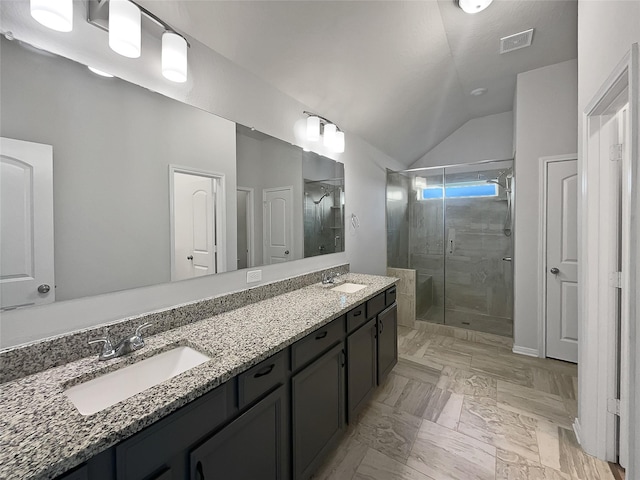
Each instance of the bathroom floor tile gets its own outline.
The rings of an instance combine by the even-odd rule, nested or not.
[[[421,424],[421,419],[408,413],[396,410],[392,407],[372,401],[359,418],[356,427],[355,440],[372,448],[396,460],[403,462],[408,458],[409,453]]]
[[[569,414],[561,397],[530,388],[524,387],[499,380],[497,388],[497,402],[499,407],[509,411],[558,424],[570,429],[573,422],[573,417]]]
[[[496,472],[496,480],[573,480],[570,476],[559,471],[522,457],[510,451],[498,449],[497,453]]]
[[[408,378],[395,374],[393,370],[385,380],[374,393],[373,400],[391,406],[395,406],[403,392],[404,389],[410,380]]]
[[[409,379],[427,383],[436,384],[440,376],[441,368],[434,367],[421,362],[419,358],[403,356],[398,359],[398,362],[392,371],[395,374]]]
[[[375,450],[369,449],[359,466],[353,478],[359,480],[433,480],[432,478],[422,473]]]
[[[465,396],[462,409],[458,431],[483,442],[505,450],[512,451],[530,460],[540,461],[535,427],[536,423],[533,419],[504,410],[498,407],[494,400]]]
[[[469,480],[495,480],[496,449],[492,446],[458,432],[428,421],[424,420],[418,434],[417,438],[407,461],[407,465],[434,479]]]
[[[460,369],[449,366],[445,366],[436,385],[439,388],[459,394],[491,398],[496,400],[497,390],[497,379],[475,372]]]
[[[613,480],[614,478],[608,463],[595,458],[585,453],[578,444],[574,432],[563,428],[559,428],[559,450],[560,468],[562,472],[568,474],[573,478],[581,480]]]
[[[313,480],[345,479],[346,480],[353,478],[359,465],[365,456],[368,450],[367,446],[357,441],[354,436],[355,428],[351,428],[343,438],[340,443],[324,462],[320,469],[312,476]]]

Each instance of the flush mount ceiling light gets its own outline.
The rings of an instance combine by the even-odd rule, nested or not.
[[[466,13],[470,14],[474,14],[479,12],[487,8],[491,4],[493,0],[457,0],[458,6]]]
[[[482,88],[477,88],[471,91],[470,94],[473,96],[480,96],[485,94],[488,90],[487,88],[481,87]]]
[[[313,142],[318,141],[322,135],[323,145],[336,153],[343,153],[345,149],[345,135],[333,122],[312,112],[304,111],[303,114],[307,115],[307,129],[306,133],[308,141]]]
[[[51,29],[61,32],[68,32],[72,31],[73,25],[73,4],[72,0],[30,0],[30,12],[32,17],[41,24]]]

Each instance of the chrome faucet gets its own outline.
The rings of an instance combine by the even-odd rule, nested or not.
[[[338,278],[340,274],[339,273],[330,271],[331,272],[327,272],[323,273],[322,278],[322,284],[332,284],[336,283],[336,279]]]
[[[140,349],[145,345],[141,332],[153,325],[150,323],[144,323],[137,327],[134,334],[119,341],[114,348],[108,333],[105,332],[105,337],[89,341],[88,343],[91,344],[102,343],[103,345],[101,352],[99,355],[98,360],[103,361],[119,357]]]

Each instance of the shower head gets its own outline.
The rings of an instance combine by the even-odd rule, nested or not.
[[[507,185],[502,183],[498,180],[492,179],[488,179],[490,180],[486,180],[486,184],[487,183],[495,184],[506,190],[508,190]]]

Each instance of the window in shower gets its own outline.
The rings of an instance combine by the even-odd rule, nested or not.
[[[485,182],[478,183],[470,183],[454,185],[450,185],[437,187],[428,187],[418,190],[419,200],[442,199],[443,197],[450,198],[463,198],[486,197],[495,197],[499,195],[499,189],[497,184],[488,184]]]

